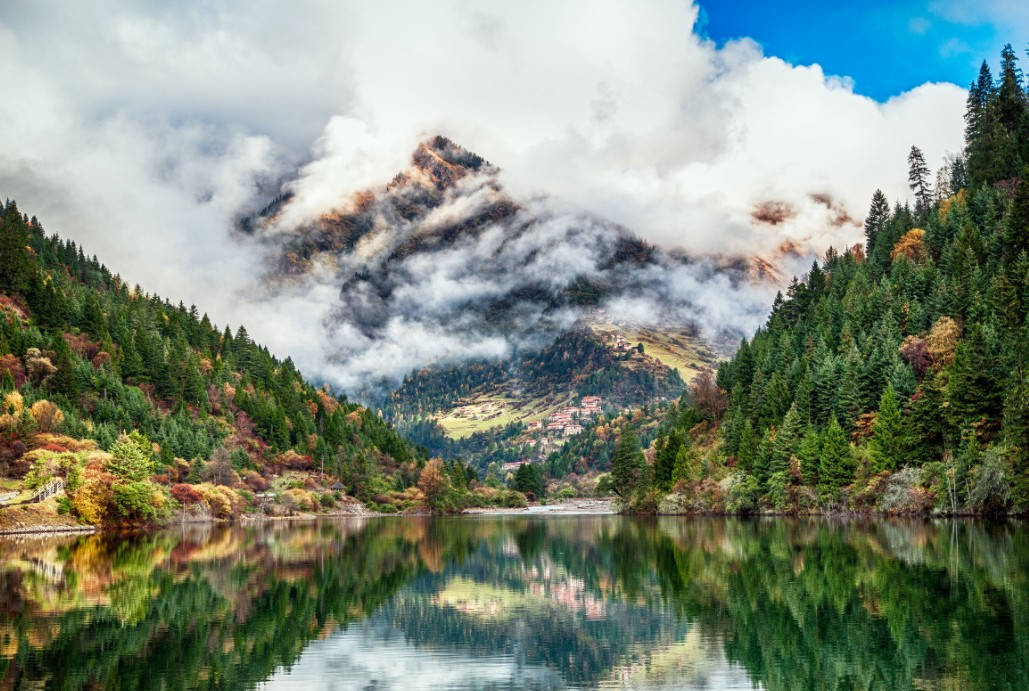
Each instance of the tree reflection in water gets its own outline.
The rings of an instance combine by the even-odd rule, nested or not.
[[[0,686],[42,681],[50,688],[243,688],[305,675],[338,675],[340,686],[440,669],[455,685],[544,687],[617,685],[649,687],[736,683],[774,689],[1029,689],[1029,530],[1020,523],[698,519],[596,517],[364,519],[241,527],[189,527],[148,535],[0,539]],[[433,682],[409,675],[408,688]]]

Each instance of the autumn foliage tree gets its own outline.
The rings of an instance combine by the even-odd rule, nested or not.
[[[446,500],[450,484],[449,479],[445,473],[443,461],[437,457],[429,460],[420,472],[417,485],[425,496],[427,504],[434,510],[441,510],[446,508]]]

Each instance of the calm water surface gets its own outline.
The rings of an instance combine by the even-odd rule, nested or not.
[[[0,539],[0,688],[153,688],[384,689],[731,688],[798,689],[1029,689],[1029,528],[1021,523],[688,519],[637,520],[613,516],[386,518],[236,528],[187,527],[151,535]]]

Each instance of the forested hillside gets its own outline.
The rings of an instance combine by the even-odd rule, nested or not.
[[[776,299],[766,324],[718,372],[717,383],[728,407],[721,417],[720,444],[695,450],[696,423],[717,417],[687,398],[672,412],[656,442],[657,462],[649,469],[638,452],[615,458],[615,473],[626,479],[620,491],[642,508],[655,508],[663,491],[679,489],[665,504],[665,510],[816,510],[825,508],[903,512],[992,513],[1025,511],[1029,506],[1029,386],[1026,379],[1029,332],[1029,100],[1014,51],[1008,45],[1003,53],[999,80],[994,80],[986,62],[968,94],[965,151],[950,158],[934,178],[916,146],[907,160],[913,200],[893,200],[876,190],[865,224],[866,242],[841,252],[832,250]]]
[[[364,497],[413,484],[422,458],[374,413],[307,384],[289,359],[282,362],[251,340],[244,328],[219,330],[195,307],[177,306],[125,283],[76,244],[45,233],[40,223],[8,200],[0,215],[0,390],[4,403],[0,425],[0,475],[8,489],[29,491],[56,477],[68,480],[68,496],[62,508],[88,521],[160,519],[179,504],[200,503],[221,513],[236,512],[258,492],[271,490],[293,508],[316,508],[316,493],[340,480],[349,494]],[[274,480],[291,472],[298,475],[280,488]],[[335,505],[339,493],[322,498],[320,505]]]

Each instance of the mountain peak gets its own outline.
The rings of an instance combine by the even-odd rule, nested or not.
[[[470,174],[481,172],[495,173],[497,169],[480,156],[458,145],[448,138],[441,135],[437,135],[420,142],[411,156],[411,166],[406,170],[396,175],[387,186],[387,191],[417,182],[427,183],[441,191],[451,187],[459,180]]]

